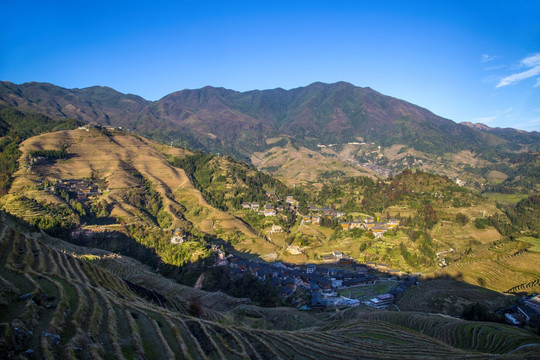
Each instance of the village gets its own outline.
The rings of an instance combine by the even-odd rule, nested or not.
[[[287,264],[279,262],[265,263],[245,259],[231,255],[226,256],[223,251],[217,250],[218,255],[217,266],[227,266],[229,275],[234,278],[250,274],[262,281],[269,280],[279,291],[280,297],[285,298],[294,297],[292,305],[304,310],[340,309],[365,305],[377,308],[385,308],[393,305],[395,296],[416,283],[416,277],[396,272],[390,272],[387,265],[374,263],[360,264],[341,254],[335,254],[333,264],[340,268],[310,263],[303,265]]]
[[[79,201],[84,201],[88,200],[91,196],[99,196],[102,192],[98,187],[98,185],[94,183],[90,180],[78,179],[61,179],[57,180],[56,184],[49,187],[48,190],[53,193],[57,190],[64,190],[70,192],[75,193]]]
[[[264,204],[262,207],[258,202],[245,202],[240,205],[244,209],[249,209],[267,217],[272,217],[285,210],[293,212],[301,219],[301,223],[311,223],[319,226],[323,217],[330,219],[341,219],[347,216],[346,212],[337,211],[328,207],[320,207],[313,205],[307,205],[308,214],[301,214],[298,209],[297,202],[293,196],[287,196],[284,202],[288,205],[286,210],[283,205],[275,205],[271,203]],[[350,222],[344,221],[340,222],[340,226],[344,230],[359,228],[371,232],[375,238],[382,238],[385,232],[389,230],[396,229],[400,224],[400,220],[395,218],[386,219],[384,218],[378,219],[369,216],[362,218],[357,218]],[[265,193],[269,201],[281,201],[272,190]],[[271,232],[280,232],[280,226],[273,226]]]
[[[378,308],[384,308],[394,305],[394,297],[408,288],[416,282],[416,278],[408,275],[399,270],[391,269],[388,264],[372,262],[360,263],[338,250],[321,257],[322,263],[318,266],[314,263],[299,265],[276,262],[269,263],[250,260],[229,254],[220,248],[211,246],[217,258],[216,266],[227,266],[230,277],[237,278],[250,274],[262,281],[269,281],[279,290],[279,296],[283,298],[294,298],[292,304],[306,310],[338,309],[358,306],[362,304]],[[320,224],[323,217],[329,219],[340,219],[347,216],[347,213],[334,210],[328,207],[307,206],[308,214],[304,215],[298,212],[298,203],[293,196],[287,196],[284,202],[287,206],[272,204],[278,202],[283,202],[272,190],[265,193],[269,202],[261,206],[258,202],[242,202],[241,207],[267,217],[277,216],[279,212],[288,211],[293,212],[302,223]],[[347,230],[359,228],[372,232],[375,238],[381,238],[386,231],[397,228],[399,224],[399,219],[377,219],[369,216],[352,222],[340,221],[341,230]],[[175,229],[170,243],[179,244],[185,241],[182,230]],[[280,225],[272,225],[270,233],[284,231]],[[287,251],[301,253],[301,248],[297,246],[289,246]]]

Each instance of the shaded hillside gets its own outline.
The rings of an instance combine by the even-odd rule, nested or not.
[[[531,333],[504,325],[473,322],[416,313],[372,313],[347,319],[321,321],[310,315],[287,309],[267,311],[253,307],[241,307],[232,299],[220,294],[205,293],[180,286],[161,277],[133,260],[102,251],[73,246],[60,240],[29,232],[0,212],[0,300],[0,352],[7,358],[28,356],[47,359],[62,358],[105,358],[128,359],[144,358],[261,359],[326,359],[367,358],[393,359],[398,353],[405,358],[485,358],[512,353],[521,357],[534,356],[540,345],[540,339]],[[298,324],[297,328],[284,331],[277,324],[291,318]],[[257,326],[251,326],[252,317],[257,316]],[[265,318],[275,318],[272,324]],[[189,301],[195,297],[197,302]]]

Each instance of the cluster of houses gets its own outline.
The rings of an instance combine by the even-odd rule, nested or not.
[[[400,220],[395,218],[387,219],[381,219],[377,221],[371,216],[361,219],[356,219],[351,222],[341,222],[340,224],[343,230],[359,228],[372,232],[376,238],[382,238],[385,232],[400,226]],[[293,196],[287,196],[285,202],[287,205],[287,210],[292,211],[301,217],[301,223],[310,223],[320,225],[321,220],[324,216],[329,219],[340,219],[348,214],[345,212],[337,211],[328,207],[320,207],[313,205],[308,205],[308,215],[299,214],[297,210],[296,201]],[[259,215],[270,216],[275,216],[280,212],[285,210],[283,205],[274,206],[271,202],[261,206],[258,202],[245,202],[240,205],[244,209],[249,209],[258,212]],[[270,201],[281,201],[273,191],[269,191],[265,194]],[[295,248],[290,250],[295,252]]]
[[[172,244],[176,245],[184,243],[185,240],[184,235],[184,231],[180,228],[176,228],[178,229],[173,230],[173,234],[170,241]]]
[[[362,229],[370,231],[374,234],[375,238],[381,238],[385,232],[391,229],[397,228],[400,224],[400,220],[394,218],[388,219],[381,219],[381,221],[376,221],[371,217],[367,217],[363,219],[357,219],[352,222],[344,222],[340,224],[343,230],[355,229],[356,228]]]
[[[229,267],[229,274],[232,278],[250,274],[263,281],[269,280],[279,291],[279,295],[284,298],[291,296],[299,289],[303,289],[302,294],[309,294],[310,298],[308,302],[311,306],[305,305],[304,309],[317,309],[351,307],[360,305],[360,301],[356,299],[350,299],[336,294],[339,290],[362,285],[373,285],[379,278],[374,270],[378,267],[371,267],[366,264],[360,264],[353,261],[340,252],[335,252],[334,258],[341,256],[339,264],[344,264],[343,260],[350,260],[353,268],[349,270],[322,267],[318,268],[316,264],[310,263],[305,266],[297,266],[293,264],[284,264],[279,262],[271,263],[262,263],[241,258],[231,255],[227,256],[222,251],[218,256],[216,265]],[[374,299],[379,299],[369,305],[379,307],[385,307],[393,303],[394,295],[408,288],[413,283],[407,280],[398,283],[393,290]]]
[[[343,230],[348,230],[357,228],[371,231],[375,236],[375,238],[382,238],[385,232],[391,229],[397,228],[400,224],[400,220],[395,218],[387,219],[380,219],[380,221],[376,221],[373,217],[368,216],[368,217],[361,219],[356,219],[351,222],[341,222],[340,225]],[[302,223],[307,223],[320,224],[321,218],[326,217],[329,219],[340,218],[347,215],[348,213],[336,211],[327,207],[318,207],[311,205],[307,207],[309,211],[315,214],[305,215],[300,215],[302,219]]]
[[[502,313],[507,323],[517,326],[530,325],[536,327],[540,327],[540,295],[536,294],[519,300],[519,304],[515,305],[499,310],[498,312]]]
[[[60,189],[77,194],[77,199],[81,201],[85,201],[94,196],[100,196],[101,192],[97,185],[90,180],[78,179],[64,179],[62,180],[58,180],[55,185],[50,187],[49,189],[51,192],[55,192],[55,189],[60,190]]]
[[[245,202],[240,205],[244,209],[250,209],[257,212],[259,215],[270,216],[276,216],[279,212],[283,212],[286,208],[282,205],[275,206],[271,203],[268,203],[261,206],[258,202]],[[287,196],[285,200],[288,210],[296,211],[296,202],[293,196]],[[283,200],[277,197],[274,191],[267,191],[266,196],[268,200],[274,202],[279,202]]]
[[[306,223],[310,222],[316,224],[320,224],[321,217],[325,217],[329,219],[340,218],[348,214],[345,212],[340,212],[335,210],[328,207],[318,207],[313,205],[309,205],[308,208],[310,215],[302,215],[302,222]]]

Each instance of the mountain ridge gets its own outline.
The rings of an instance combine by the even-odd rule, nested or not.
[[[414,116],[409,120],[417,120],[419,116],[440,126],[451,127],[454,132],[466,125],[438,116],[427,109],[400,99],[382,94],[368,87],[358,87],[343,81],[329,84],[318,82],[288,90],[280,88],[242,92],[221,87],[206,86],[199,89],[186,89],[173,92],[155,101],[147,100],[137,95],[121,93],[109,87],[102,86],[68,89],[48,83],[28,82],[19,85],[2,80],[0,90],[0,100],[11,106],[22,107],[30,105],[34,108],[43,103],[44,92],[64,100],[57,103],[57,117],[72,116],[85,121],[93,120],[105,126],[104,121],[111,120],[115,123],[125,123],[125,117],[112,109],[119,107],[120,110],[137,112],[138,117],[147,116],[171,120],[171,116],[177,122],[183,118],[174,115],[185,115],[182,111],[199,112],[201,104],[208,104],[209,110],[223,110],[227,108],[238,111],[250,118],[268,125],[272,125],[280,131],[283,127],[281,123],[287,114],[282,113],[285,109],[294,119],[286,130],[293,128],[296,120],[302,125],[306,125],[301,116],[307,114],[303,108],[309,104],[311,108],[323,105],[332,105],[343,109],[353,123],[361,114],[352,114],[353,107],[362,107],[362,101],[367,101],[369,106],[363,114],[375,119],[380,125],[390,124],[389,118],[397,119],[399,115]],[[87,116],[69,109],[63,110],[69,100],[76,100],[74,105],[82,100],[88,100],[92,102],[78,105],[96,106],[105,114],[94,112],[94,117],[84,112]],[[323,115],[327,118],[338,117],[343,114],[334,114],[323,108],[325,114],[311,114],[316,120]],[[13,95],[28,99],[28,104],[14,102]],[[170,103],[176,104],[180,108],[176,114],[171,114]],[[384,112],[390,105],[390,113],[385,116]],[[120,104],[130,102],[131,107]],[[86,98],[78,99],[72,95]],[[345,101],[345,106],[339,103]]]
[[[0,82],[0,104],[21,110],[41,113],[53,119],[71,118],[104,126],[121,127],[158,141],[204,151],[231,155],[239,159],[256,163],[274,174],[292,159],[297,158],[302,165],[316,153],[328,160],[332,167],[353,167],[357,170],[370,172],[374,166],[382,167],[381,174],[397,172],[416,164],[432,164],[422,169],[433,171],[453,177],[468,177],[470,182],[473,174],[467,166],[473,163],[461,161],[461,153],[465,152],[476,161],[488,162],[494,166],[509,154],[540,150],[540,133],[509,129],[486,130],[440,117],[429,110],[400,99],[384,95],[368,87],[358,87],[346,82],[328,84],[320,82],[288,90],[283,89],[255,90],[243,92],[210,86],[173,92],[156,101],[150,101],[136,95],[124,94],[111,88],[96,86],[80,89],[67,89],[46,83],[27,83],[19,85],[8,82]],[[275,153],[289,153],[275,161],[270,161]],[[477,181],[474,186],[480,190],[486,181]],[[295,151],[283,147],[290,142]],[[359,144],[354,148],[346,148],[348,144]],[[330,151],[327,145],[338,146]],[[310,179],[314,176],[309,175],[301,178]]]

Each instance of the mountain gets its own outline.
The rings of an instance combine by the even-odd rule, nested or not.
[[[285,178],[314,182],[320,174],[308,164],[314,162],[331,170],[345,169],[345,175],[357,175],[363,172],[378,176],[412,167],[418,167],[450,176],[464,178],[467,183],[480,189],[491,180],[486,176],[479,178],[468,167],[500,163],[506,154],[521,151],[539,151],[540,133],[506,129],[491,129],[452,122],[416,105],[344,82],[329,84],[319,82],[290,90],[278,89],[241,92],[208,86],[200,89],[176,91],[153,103],[134,95],[126,95],[106,87],[93,87],[82,89],[67,89],[44,83],[29,83],[18,85],[8,82],[0,82],[0,104],[21,110],[39,112],[53,118],[73,118],[106,126],[123,127],[164,143],[171,143],[209,152],[228,154],[251,162],[260,168]],[[503,171],[505,177],[513,176]],[[292,160],[297,164],[291,169]]]
[[[540,339],[529,330],[508,326],[496,310],[516,303],[516,296],[500,292],[537,293],[540,258],[537,240],[538,197],[529,197],[514,207],[500,209],[490,200],[456,184],[448,178],[419,171],[406,171],[384,181],[358,177],[332,182],[335,172],[325,169],[319,183],[289,187],[252,166],[233,159],[160,144],[126,131],[74,124],[75,129],[49,132],[62,123],[9,109],[6,134],[30,126],[16,127],[22,121],[30,125],[43,120],[45,133],[18,142],[16,169],[8,194],[0,197],[0,353],[13,357],[62,358],[306,358],[393,358],[398,351],[403,358],[476,356],[489,358],[510,354],[534,358]],[[276,293],[290,284],[278,274],[293,274],[300,281],[304,267],[283,264],[314,262],[323,271],[325,255],[340,251],[355,258],[425,275],[417,287],[407,278],[410,289],[395,297],[400,311],[374,309],[363,305],[318,313],[300,311],[292,307],[263,308],[255,305],[311,304],[309,289],[298,288],[287,300]],[[364,229],[343,230],[342,224],[369,215],[380,220],[397,216],[402,223],[379,239]],[[368,270],[381,280],[340,294],[367,300],[396,286],[385,274]],[[246,201],[274,208],[274,217],[244,207]],[[317,225],[313,219],[321,212],[337,217],[321,219]],[[292,196],[299,215],[283,200]],[[335,210],[348,212],[338,216]]]
[[[345,82],[331,84],[317,83],[287,91],[282,89],[241,92],[208,86],[201,89],[174,92],[155,102],[151,102],[134,95],[126,95],[109,88],[96,86],[83,89],[66,89],[45,83],[29,83],[18,85],[2,81],[0,89],[0,101],[10,106],[30,110],[37,110],[53,117],[72,117],[88,122],[95,122],[101,125],[124,126],[144,132],[160,129],[174,133],[173,125],[199,140],[214,142],[240,150],[242,145],[250,144],[248,150],[265,146],[264,139],[280,135],[286,135],[299,139],[321,143],[356,141],[358,137],[387,146],[398,143],[413,147],[417,150],[431,152],[450,152],[466,149],[476,149],[485,145],[497,145],[506,142],[475,127],[464,126],[438,116],[425,109],[402,100],[383,95],[369,88],[357,87]]]
[[[519,149],[518,145],[523,144],[533,146],[538,145],[540,133],[536,132],[537,131],[528,132],[521,130],[510,128],[503,128],[497,127],[493,128],[481,123],[462,122],[461,124],[482,132],[487,133],[493,134],[510,142],[509,146],[516,145],[515,149]]]

